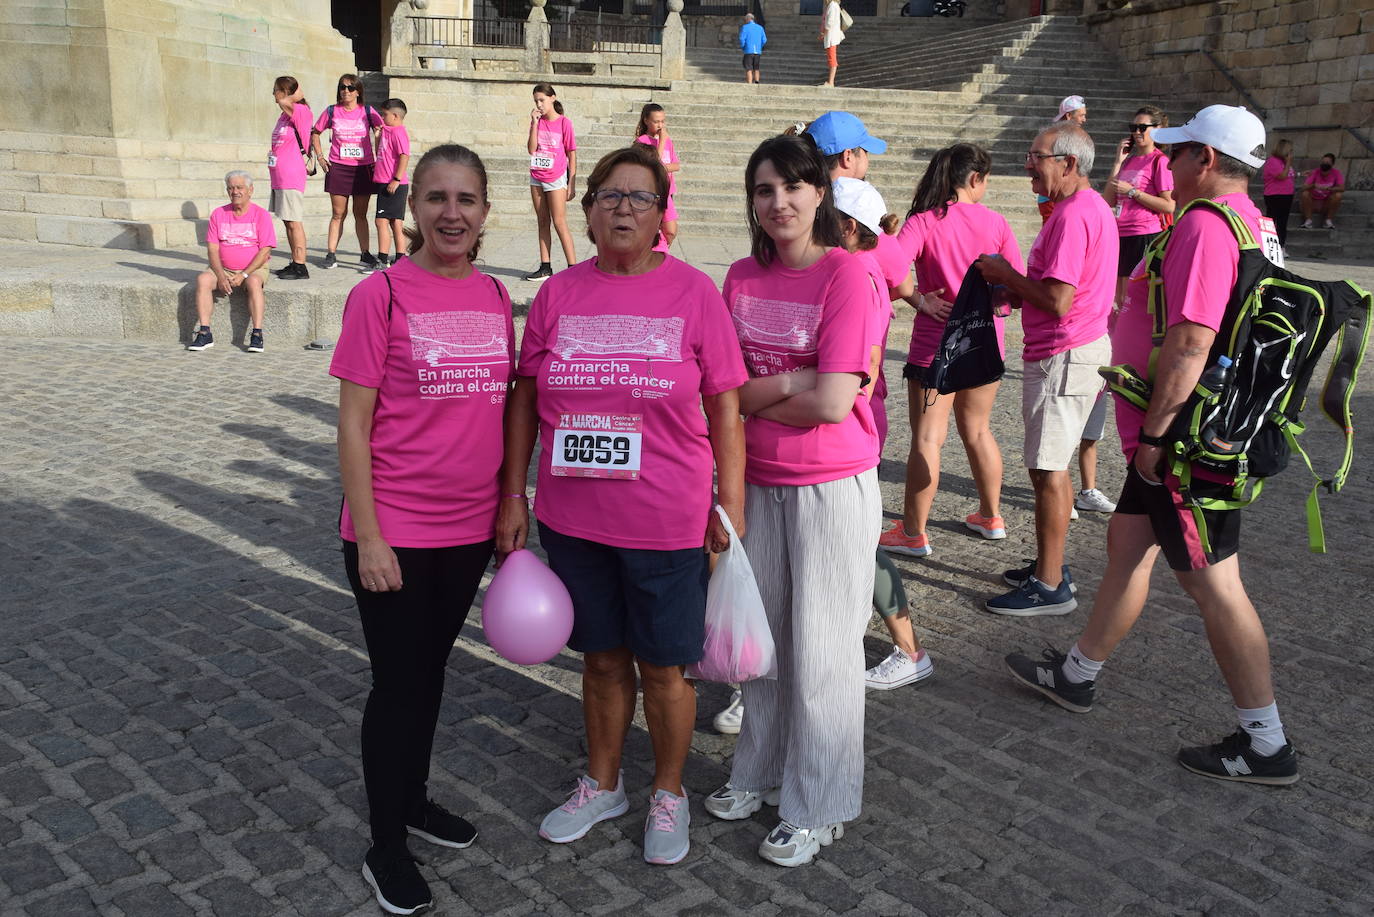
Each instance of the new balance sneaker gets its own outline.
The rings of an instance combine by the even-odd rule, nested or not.
[[[247,347],[248,352],[259,353],[264,352],[264,347],[263,334],[261,329],[251,329],[249,340]]]
[[[1089,712],[1095,696],[1095,680],[1075,683],[1069,681],[1064,677],[1062,668],[1067,656],[1053,649],[1043,651],[1043,660],[1038,662],[1021,653],[1013,653],[1005,657],[1006,666],[1016,680],[1039,692],[1065,709],[1080,714]]]
[[[193,340],[187,348],[190,351],[201,351],[214,347],[214,342],[213,335],[207,326],[197,330]]]
[[[1004,571],[1002,575],[1003,581],[1008,585],[1015,587],[1020,587],[1034,574],[1037,564],[1034,559],[1028,559],[1027,566]],[[1062,568],[1062,577],[1064,581],[1069,583],[1070,591],[1076,594],[1077,588],[1073,581],[1069,567],[1066,563]]]
[[[906,532],[903,520],[899,519],[894,521],[893,525],[880,535],[879,544],[880,548],[891,553],[913,556],[928,556],[933,552],[924,533],[913,537]]]
[[[723,820],[738,820],[746,818],[756,812],[765,804],[776,807],[780,800],[780,787],[762,791],[751,791],[736,788],[728,782],[705,799],[704,806],[708,813]]]
[[[841,823],[827,825],[816,828],[800,828],[782,820],[761,843],[758,852],[762,858],[781,866],[792,867],[804,865],[811,862],[820,848],[826,846],[843,837],[844,829]]]
[[[989,600],[984,604],[990,612],[1011,616],[1035,616],[1068,614],[1078,606],[1071,585],[1066,579],[1055,589],[1051,589],[1031,575],[1021,586],[1001,596]]]
[[[362,273],[370,273],[378,269],[379,263],[378,258],[373,255],[370,251],[362,251],[360,258]]]
[[[1186,747],[1178,751],[1177,759],[1182,766],[1193,773],[1225,780],[1271,785],[1291,785],[1299,779],[1296,754],[1290,742],[1270,756],[1261,756],[1250,749],[1251,737],[1243,728],[1219,742],[1208,746]]]
[[[470,846],[478,835],[475,827],[465,819],[448,811],[433,801],[427,800],[419,817],[412,823],[407,823],[407,832],[431,843],[442,846],[461,849]]]
[[[386,913],[401,915],[411,915],[433,906],[433,899],[425,882],[419,872],[414,860],[404,848],[388,853],[373,847],[367,852],[362,869],[363,878],[374,891],[377,902]]]
[[[877,690],[890,690],[909,684],[917,683],[933,675],[933,663],[923,649],[915,660],[905,651],[895,645],[890,655],[877,665],[867,670],[865,674],[866,687]]]
[[[1005,521],[999,516],[986,517],[974,512],[967,517],[965,523],[966,527],[978,533],[984,538],[990,540],[997,540],[1006,538]]]
[[[644,845],[644,860],[651,864],[671,865],[680,862],[689,852],[688,830],[690,822],[688,801],[685,795],[676,795],[666,790],[660,789],[653,794],[645,824]]]
[[[580,839],[597,823],[625,814],[630,806],[623,789],[623,772],[618,777],[618,786],[612,790],[601,790],[596,780],[585,775],[580,776],[574,789],[565,803],[551,811],[542,822],[539,831],[541,837],[555,843],[567,843]]]
[[[329,251],[326,255],[321,265],[321,269],[332,269],[337,267],[337,258],[335,252]]]
[[[552,276],[551,263],[542,263],[537,269],[524,276],[523,280],[532,282],[541,281]]]
[[[1117,505],[1098,489],[1094,488],[1078,491],[1075,497],[1074,504],[1075,509],[1093,512],[1106,513],[1111,513],[1115,511]]]
[[[713,717],[713,726],[718,733],[729,735],[735,735],[740,732],[744,713],[744,706],[741,690],[735,689],[732,694],[729,704]]]

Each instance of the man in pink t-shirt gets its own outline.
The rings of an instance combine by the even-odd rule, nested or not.
[[[1345,188],[1344,174],[1335,167],[1335,155],[1328,153],[1322,157],[1319,167],[1308,173],[1301,195],[1301,204],[1304,216],[1303,229],[1313,229],[1313,215],[1320,215],[1324,217],[1324,229],[1336,229],[1333,219],[1340,206]]]
[[[991,612],[1016,616],[1067,614],[1077,606],[1064,557],[1073,491],[1068,468],[1102,383],[1096,371],[1111,356],[1107,331],[1117,276],[1118,236],[1112,211],[1088,182],[1095,152],[1091,138],[1077,123],[1060,120],[1044,130],[1033,140],[1025,162],[1034,192],[1047,196],[1055,205],[1031,249],[1025,276],[999,255],[984,255],[975,262],[988,282],[1005,285],[1022,306],[1024,376],[1022,406],[1025,435],[1024,455],[1035,496],[1036,560],[1030,567],[1007,571],[1002,578],[1015,589],[985,603]]]
[[[1148,368],[1153,348],[1148,286],[1161,281],[1167,330],[1149,377],[1153,387],[1149,409],[1143,413],[1118,400],[1118,427],[1128,459],[1127,480],[1108,530],[1108,564],[1085,629],[1067,654],[1050,649],[1040,661],[1015,653],[1005,659],[1014,677],[1069,710],[1086,714],[1094,700],[1095,682],[1106,659],[1132,627],[1147,601],[1151,569],[1161,549],[1182,588],[1198,606],[1215,657],[1232,695],[1241,729],[1215,745],[1181,748],[1177,759],[1186,769],[1205,776],[1270,785],[1291,784],[1298,779],[1296,756],[1285,736],[1274,699],[1267,641],[1257,611],[1245,592],[1238,561],[1240,511],[1201,511],[1189,506],[1178,479],[1166,471],[1164,445],[1176,417],[1206,369],[1238,275],[1240,248],[1227,222],[1208,207],[1184,211],[1170,235],[1160,273],[1134,279],[1114,337],[1114,361]],[[1258,117],[1242,108],[1217,105],[1206,108],[1184,126],[1157,131],[1158,142],[1174,144],[1171,165],[1180,204],[1207,198],[1231,207],[1259,236],[1259,212],[1247,195],[1248,184],[1263,163],[1265,131]],[[1210,486],[1194,477],[1193,490]],[[1200,538],[1202,522],[1209,540]]]
[[[199,274],[195,282],[198,326],[188,350],[202,351],[215,346],[210,324],[215,296],[230,294],[239,287],[246,289],[251,320],[250,336],[246,349],[250,352],[263,352],[264,287],[269,277],[267,265],[277,241],[271,215],[264,208],[252,203],[253,179],[247,171],[235,170],[226,174],[225,181],[229,203],[214,210],[210,216],[206,235],[209,269]]]

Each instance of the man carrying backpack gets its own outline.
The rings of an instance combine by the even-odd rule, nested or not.
[[[1147,412],[1117,396],[1117,426],[1128,463],[1126,482],[1108,531],[1108,564],[1085,629],[1067,654],[1048,649],[1041,662],[1016,653],[1005,658],[1013,677],[1072,712],[1088,713],[1094,698],[1096,678],[1109,655],[1126,636],[1144,608],[1152,566],[1161,550],[1184,590],[1199,607],[1215,659],[1232,694],[1240,729],[1216,744],[1181,749],[1177,759],[1186,769],[1205,776],[1263,784],[1291,784],[1298,779],[1296,754],[1285,736],[1274,699],[1266,634],[1242,583],[1237,553],[1240,531],[1240,510],[1201,510],[1204,526],[1181,496],[1182,482],[1167,469],[1163,447],[1174,420],[1205,373],[1216,374],[1208,358],[1237,281],[1240,248],[1228,220],[1212,208],[1199,206],[1182,214],[1169,238],[1160,269],[1166,331],[1149,379],[1152,385]],[[1171,166],[1179,206],[1204,197],[1229,206],[1260,240],[1261,214],[1247,195],[1247,186],[1265,156],[1265,131],[1258,117],[1242,108],[1216,105],[1204,109],[1182,127],[1156,130],[1156,142],[1173,144]],[[1149,276],[1142,266],[1132,273],[1126,302],[1113,334],[1113,363],[1147,368],[1154,345],[1148,300]],[[1227,491],[1225,480],[1213,480],[1195,467],[1188,485],[1192,497]]]

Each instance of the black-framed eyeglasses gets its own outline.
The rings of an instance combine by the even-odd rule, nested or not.
[[[1147,123],[1132,124],[1128,125],[1128,131],[1133,132],[1144,132],[1158,126],[1158,123],[1151,122]]]
[[[616,210],[623,199],[628,199],[632,210],[639,212],[645,212],[654,207],[660,198],[659,194],[642,190],[624,192],[612,189],[604,189],[595,193],[594,197],[602,209],[610,211]]]
[[[359,88],[356,84],[341,84],[337,87],[339,92],[357,92]]]
[[[1029,163],[1049,158],[1050,159],[1062,158],[1073,154],[1059,153],[1041,153],[1032,151],[1027,153],[1025,162]]]

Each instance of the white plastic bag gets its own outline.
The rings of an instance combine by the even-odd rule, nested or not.
[[[705,645],[703,659],[687,668],[687,677],[727,683],[735,683],[761,678],[776,678],[776,660],[774,644],[757,583],[741,542],[724,510],[718,505],[715,509],[729,537],[730,547],[720,555],[709,582],[705,616]]]

